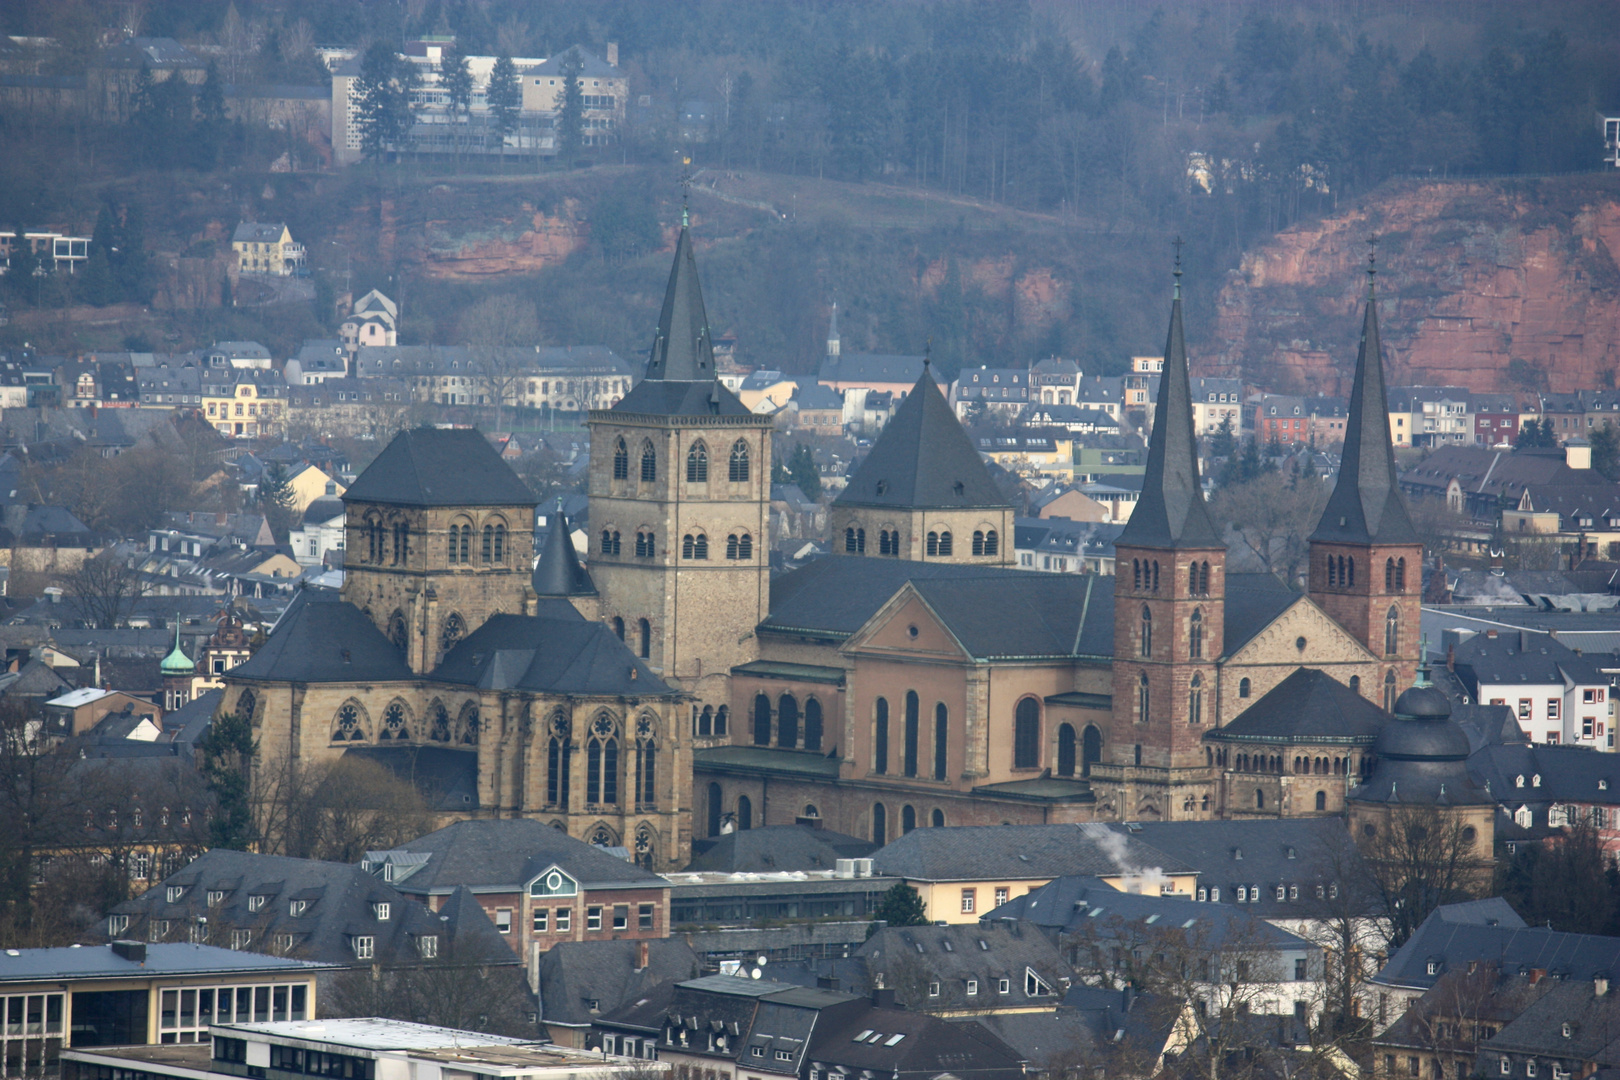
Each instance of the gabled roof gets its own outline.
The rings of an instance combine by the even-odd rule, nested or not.
[[[861,838],[803,825],[774,825],[735,831],[721,836],[694,858],[684,870],[688,872],[712,872],[739,873],[826,870],[835,868],[838,858],[868,857],[877,845]]]
[[[407,681],[415,678],[400,653],[365,614],[330,590],[301,589],[262,646],[246,661],[231,670],[231,678],[285,682],[328,682],[339,683]]]
[[[563,65],[573,59],[581,65],[576,74],[576,78],[616,78],[623,77],[620,70],[581,46],[573,45],[527,70],[524,74],[562,77]]]
[[[1226,595],[1223,625],[1224,632],[1223,645],[1226,655],[1231,656],[1303,596],[1270,573],[1229,573],[1226,579]],[[1116,545],[1123,541],[1116,538]]]
[[[1620,938],[1553,931],[1545,927],[1527,927],[1505,902],[1497,898],[1493,907],[1478,910],[1489,921],[1465,912],[1466,921],[1457,921],[1445,906],[1436,910],[1390,958],[1372,981],[1393,986],[1428,988],[1449,968],[1487,957],[1499,963],[1504,974],[1517,974],[1536,969],[1580,979],[1620,971]],[[1429,972],[1431,962],[1437,970]]]
[[[1399,487],[1391,438],[1375,298],[1368,296],[1338,478],[1311,540],[1359,544],[1421,544]]]
[[[233,232],[232,242],[277,242],[286,230],[286,223],[241,222]]]
[[[1219,740],[1316,743],[1320,742],[1370,744],[1391,717],[1360,694],[1319,669],[1299,668],[1225,725],[1208,733],[1206,737]]]
[[[1168,874],[1193,872],[1193,868],[1129,835],[1123,842],[1104,825],[1040,825],[966,826],[938,829],[916,829],[891,842],[874,855],[874,872],[919,881],[931,881],[1050,878],[1065,875],[1115,876],[1154,867]]]
[[[980,456],[941,393],[931,374],[925,369],[835,503],[839,505],[893,508],[941,509],[976,507],[1000,509],[1009,505],[992,480]]]
[[[554,864],[586,888],[668,888],[668,881],[602,849],[571,837],[546,823],[532,819],[462,820],[403,844],[397,850],[431,855],[426,864],[396,884],[402,891],[413,894],[443,893],[463,885],[475,890],[520,888]]]
[[[608,1022],[621,1021],[662,1031],[664,1013],[675,992],[676,981],[696,977],[702,969],[702,960],[682,938],[666,938],[643,941],[629,940],[561,942],[541,954],[537,970],[543,1023],[588,1026],[599,1018]],[[637,970],[638,950],[643,944],[648,948],[648,966]],[[654,1009],[647,1016],[637,1007],[644,1001]],[[593,1001],[597,1007],[594,1013],[589,1006]]]
[[[474,429],[417,428],[399,433],[344,493],[345,503],[376,503],[411,506],[533,506],[538,502],[528,487],[499,456],[480,432]]]
[[[674,694],[607,626],[580,618],[572,620],[496,614],[455,646],[429,676],[432,680],[491,689],[523,689],[554,693],[594,694],[648,698]]]
[[[1188,367],[1178,286],[1172,310],[1142,493],[1116,543],[1120,547],[1143,546],[1153,548],[1188,547],[1225,548],[1225,543],[1205,504],[1198,469],[1198,446],[1193,427]]]

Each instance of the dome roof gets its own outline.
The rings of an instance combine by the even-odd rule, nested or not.
[[[329,480],[325,486],[325,493],[313,500],[304,511],[303,520],[308,523],[323,523],[343,515],[345,511],[343,500],[336,492],[336,482]]]
[[[1445,693],[1435,686],[1420,683],[1405,690],[1397,699],[1393,712],[1399,718],[1423,720],[1445,720],[1451,716],[1451,704]]]
[[[1387,761],[1463,761],[1469,756],[1469,744],[1467,736],[1459,725],[1447,719],[1442,721],[1409,719],[1398,716],[1395,721],[1386,725],[1374,745],[1373,752],[1377,758]]]
[[[195,673],[195,665],[182,648],[180,641],[179,625],[177,620],[174,643],[171,651],[160,663],[160,673],[165,676],[172,676],[189,675]]]

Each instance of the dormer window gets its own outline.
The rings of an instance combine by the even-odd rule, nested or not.
[[[372,904],[377,921],[387,921],[390,919],[391,909],[390,903],[384,902]]]
[[[264,907],[266,900],[265,895],[252,895],[248,897],[247,907],[250,912],[256,912],[260,910]]]
[[[308,901],[304,900],[299,899],[289,901],[289,916],[294,918],[303,916],[307,910]]]
[[[169,886],[166,890],[166,900],[170,903],[177,903],[184,897],[185,891],[185,887],[181,886]]]
[[[209,890],[206,896],[206,903],[208,907],[215,907],[220,905],[223,901],[225,894],[223,890]]]

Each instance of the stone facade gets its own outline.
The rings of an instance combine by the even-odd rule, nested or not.
[[[1392,708],[1396,695],[1414,682],[1419,658],[1423,549],[1418,545],[1360,545],[1312,542],[1308,589],[1312,598],[1333,619],[1358,639],[1373,657],[1381,658],[1378,692],[1370,696],[1387,710]]]
[[[1012,566],[1015,560],[1013,545],[1013,510],[1009,507],[986,507],[959,509],[914,509],[868,506],[836,502],[829,512],[831,542],[835,550],[848,554],[897,557],[909,560],[985,566]]]

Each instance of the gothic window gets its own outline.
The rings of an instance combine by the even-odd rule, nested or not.
[[[1133,588],[1139,591],[1142,587],[1142,566],[1140,560],[1132,559],[1133,575]]]
[[[601,554],[606,555],[620,555],[621,541],[619,532],[611,530],[603,530],[601,541]]]
[[[569,740],[570,726],[567,717],[558,712],[551,720],[551,733],[548,743],[547,770],[547,800],[549,804],[567,809],[569,802],[571,757],[573,748]]]
[[[378,741],[409,741],[409,732],[403,705],[395,701],[384,710]]]
[[[354,703],[346,703],[339,708],[334,725],[332,742],[360,742],[365,738],[359,709]]]
[[[1208,561],[1204,561],[1199,564],[1199,577],[1198,594],[1205,596],[1209,595],[1210,589],[1209,583],[1210,569]]]
[[[403,612],[396,609],[390,618],[388,626],[388,637],[395,647],[402,650],[406,648],[408,637],[407,623]]]
[[[383,526],[380,518],[375,515],[369,515],[365,521],[364,530],[367,536],[369,561],[375,564],[383,562]]]
[[[1189,563],[1188,591],[1189,595],[1198,595],[1198,566],[1197,562]]]
[[[1344,583],[1348,587],[1353,587],[1355,584],[1355,560],[1353,556],[1348,559],[1347,566],[1347,576]]]
[[[1386,655],[1396,655],[1399,651],[1399,612],[1396,606],[1391,606],[1387,612],[1385,622],[1384,651]]]
[[[1338,572],[1337,565],[1338,561],[1334,555],[1330,554],[1326,557],[1327,571],[1327,580],[1329,587],[1337,587],[1338,581]]]
[[[617,838],[611,829],[604,824],[599,824],[590,832],[587,842],[596,847],[617,847]]]
[[[469,703],[463,707],[460,724],[461,732],[460,742],[464,745],[477,746],[479,741],[481,723],[477,707]]]
[[[875,703],[874,745],[873,756],[873,772],[880,774],[888,773],[889,706],[886,698],[878,697]]]
[[[1018,702],[1015,712],[1014,747],[1014,768],[1031,769],[1038,767],[1039,751],[1039,707],[1036,699],[1026,697]]]
[[[1150,720],[1150,689],[1148,675],[1143,671],[1139,676],[1138,693],[1138,721],[1144,723]]]
[[[1383,706],[1386,712],[1393,712],[1396,700],[1396,674],[1392,670],[1387,672],[1384,681]]]
[[[952,534],[948,531],[943,531],[939,533],[938,548],[938,554],[943,557],[950,557],[953,553],[953,545]]]
[[[1145,605],[1141,609],[1139,624],[1139,654],[1143,657],[1152,657],[1152,617],[1150,609]]]
[[[783,694],[778,700],[777,745],[786,748],[796,748],[799,736],[799,711],[796,699],[790,694]]]
[[[939,538],[938,533],[934,531],[929,531],[926,537],[926,555],[933,558],[939,554]]]
[[[908,691],[905,698],[905,706],[903,740],[903,774],[908,777],[916,777],[918,773],[918,766],[920,735],[920,701],[916,691]]]
[[[448,652],[466,636],[467,630],[465,621],[459,613],[453,612],[445,618],[441,634],[441,652]]]
[[[934,779],[943,781],[947,778],[948,764],[948,737],[949,731],[947,706],[937,702],[935,712],[934,739]]]
[[[1387,558],[1385,568],[1385,588],[1386,592],[1391,592],[1395,591],[1395,562],[1393,558]]]
[[[644,716],[637,723],[636,766],[637,784],[636,801],[639,806],[654,807],[657,803],[656,766],[656,742],[654,729],[650,720]]]
[[[729,482],[747,482],[750,478],[750,463],[749,448],[746,442],[740,439],[732,446],[729,462]]]
[[[1189,700],[1188,721],[1190,725],[1197,725],[1202,723],[1202,711],[1204,694],[1201,674],[1194,674],[1189,684]]]
[[[647,618],[638,619],[639,656],[643,659],[650,659],[651,651],[652,632],[650,623]]]
[[[1202,611],[1196,609],[1192,614],[1189,621],[1189,656],[1195,659],[1203,658],[1204,629]]]
[[[657,848],[656,835],[650,825],[644,823],[637,828],[635,836],[634,857],[636,864],[649,871],[653,869],[655,854]]]
[[[1251,691],[1251,681],[1247,676],[1239,680],[1238,695],[1239,699],[1246,699],[1250,697]]]
[[[701,442],[696,442],[689,451],[686,464],[686,479],[688,483],[707,483],[708,461],[706,446]]]
[[[1157,560],[1153,560],[1151,564],[1151,591],[1156,594],[1159,590],[1159,564]]]
[[[619,438],[616,443],[613,459],[613,480],[628,480],[629,464],[628,450],[624,438]]]
[[[251,723],[256,705],[256,698],[253,690],[244,690],[236,701],[235,714],[239,719],[247,720]]]
[[[442,702],[434,701],[431,707],[427,736],[430,741],[446,743],[451,742],[451,728],[449,714]]]
[[[618,792],[618,752],[619,746],[613,722],[607,716],[599,717],[592,725],[590,738],[587,744],[587,803],[594,805],[617,805],[619,801]]]
[[[754,700],[753,719],[753,736],[755,745],[764,746],[770,745],[771,735],[771,706],[770,699],[764,693],[756,695]]]
[[[820,751],[822,747],[823,731],[823,719],[822,706],[816,698],[812,697],[805,702],[803,720],[804,732],[803,741],[804,749],[811,751]]]
[[[1064,723],[1058,728],[1057,776],[1070,777],[1075,776],[1076,762],[1076,738],[1074,728],[1069,723]]]
[[[657,461],[656,454],[650,441],[645,443],[642,452],[640,464],[640,478],[642,482],[650,483],[657,480]]]
[[[1404,557],[1396,559],[1395,568],[1395,592],[1405,593],[1406,588],[1406,565]]]

